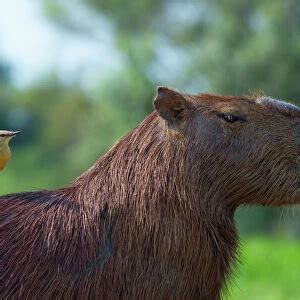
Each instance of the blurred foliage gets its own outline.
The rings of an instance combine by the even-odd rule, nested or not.
[[[236,278],[232,282],[229,289],[230,293],[223,299],[238,300],[298,300],[300,293],[300,284],[299,286],[300,270],[295,263],[300,261],[300,242],[281,238],[281,240],[261,238],[250,239],[242,244],[241,258],[242,263],[236,272]]]
[[[13,157],[7,169],[1,173],[0,194],[66,185],[88,167],[118,139],[141,121],[152,109],[152,99],[156,85],[170,85],[189,92],[209,92],[229,94],[244,94],[261,90],[275,97],[297,102],[300,98],[300,6],[297,0],[275,1],[259,0],[250,1],[228,0],[176,1],[164,0],[142,1],[64,0],[42,0],[42,10],[46,18],[59,30],[90,39],[99,44],[103,42],[102,37],[110,32],[113,41],[112,45],[121,57],[120,68],[115,72],[105,74],[104,78],[87,88],[82,85],[83,77],[80,71],[69,81],[63,80],[54,72],[25,88],[19,89],[13,86],[9,66],[0,62],[0,127],[4,129],[21,129],[23,133],[12,142]],[[241,208],[236,216],[240,230],[244,233],[264,232],[299,236],[299,212],[292,213],[274,209],[258,208]]]

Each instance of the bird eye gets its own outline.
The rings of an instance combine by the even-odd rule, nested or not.
[[[225,120],[225,121],[229,123],[233,123],[237,121],[241,120],[239,117],[230,113],[219,113],[218,116]]]

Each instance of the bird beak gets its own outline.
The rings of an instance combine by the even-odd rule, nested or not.
[[[11,134],[12,138],[13,137],[20,133],[22,131],[12,131]]]
[[[9,135],[12,137],[14,137],[21,132],[20,130],[18,131],[11,131]]]

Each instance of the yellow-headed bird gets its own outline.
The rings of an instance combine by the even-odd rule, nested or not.
[[[8,162],[11,156],[11,152],[9,147],[9,143],[12,138],[21,131],[12,131],[0,130],[0,171],[4,169]]]

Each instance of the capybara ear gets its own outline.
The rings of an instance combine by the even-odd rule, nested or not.
[[[189,104],[183,95],[177,91],[171,88],[160,86],[157,89],[157,93],[154,99],[154,106],[160,116],[171,124],[173,125],[177,125],[183,121],[186,117],[189,111]]]

